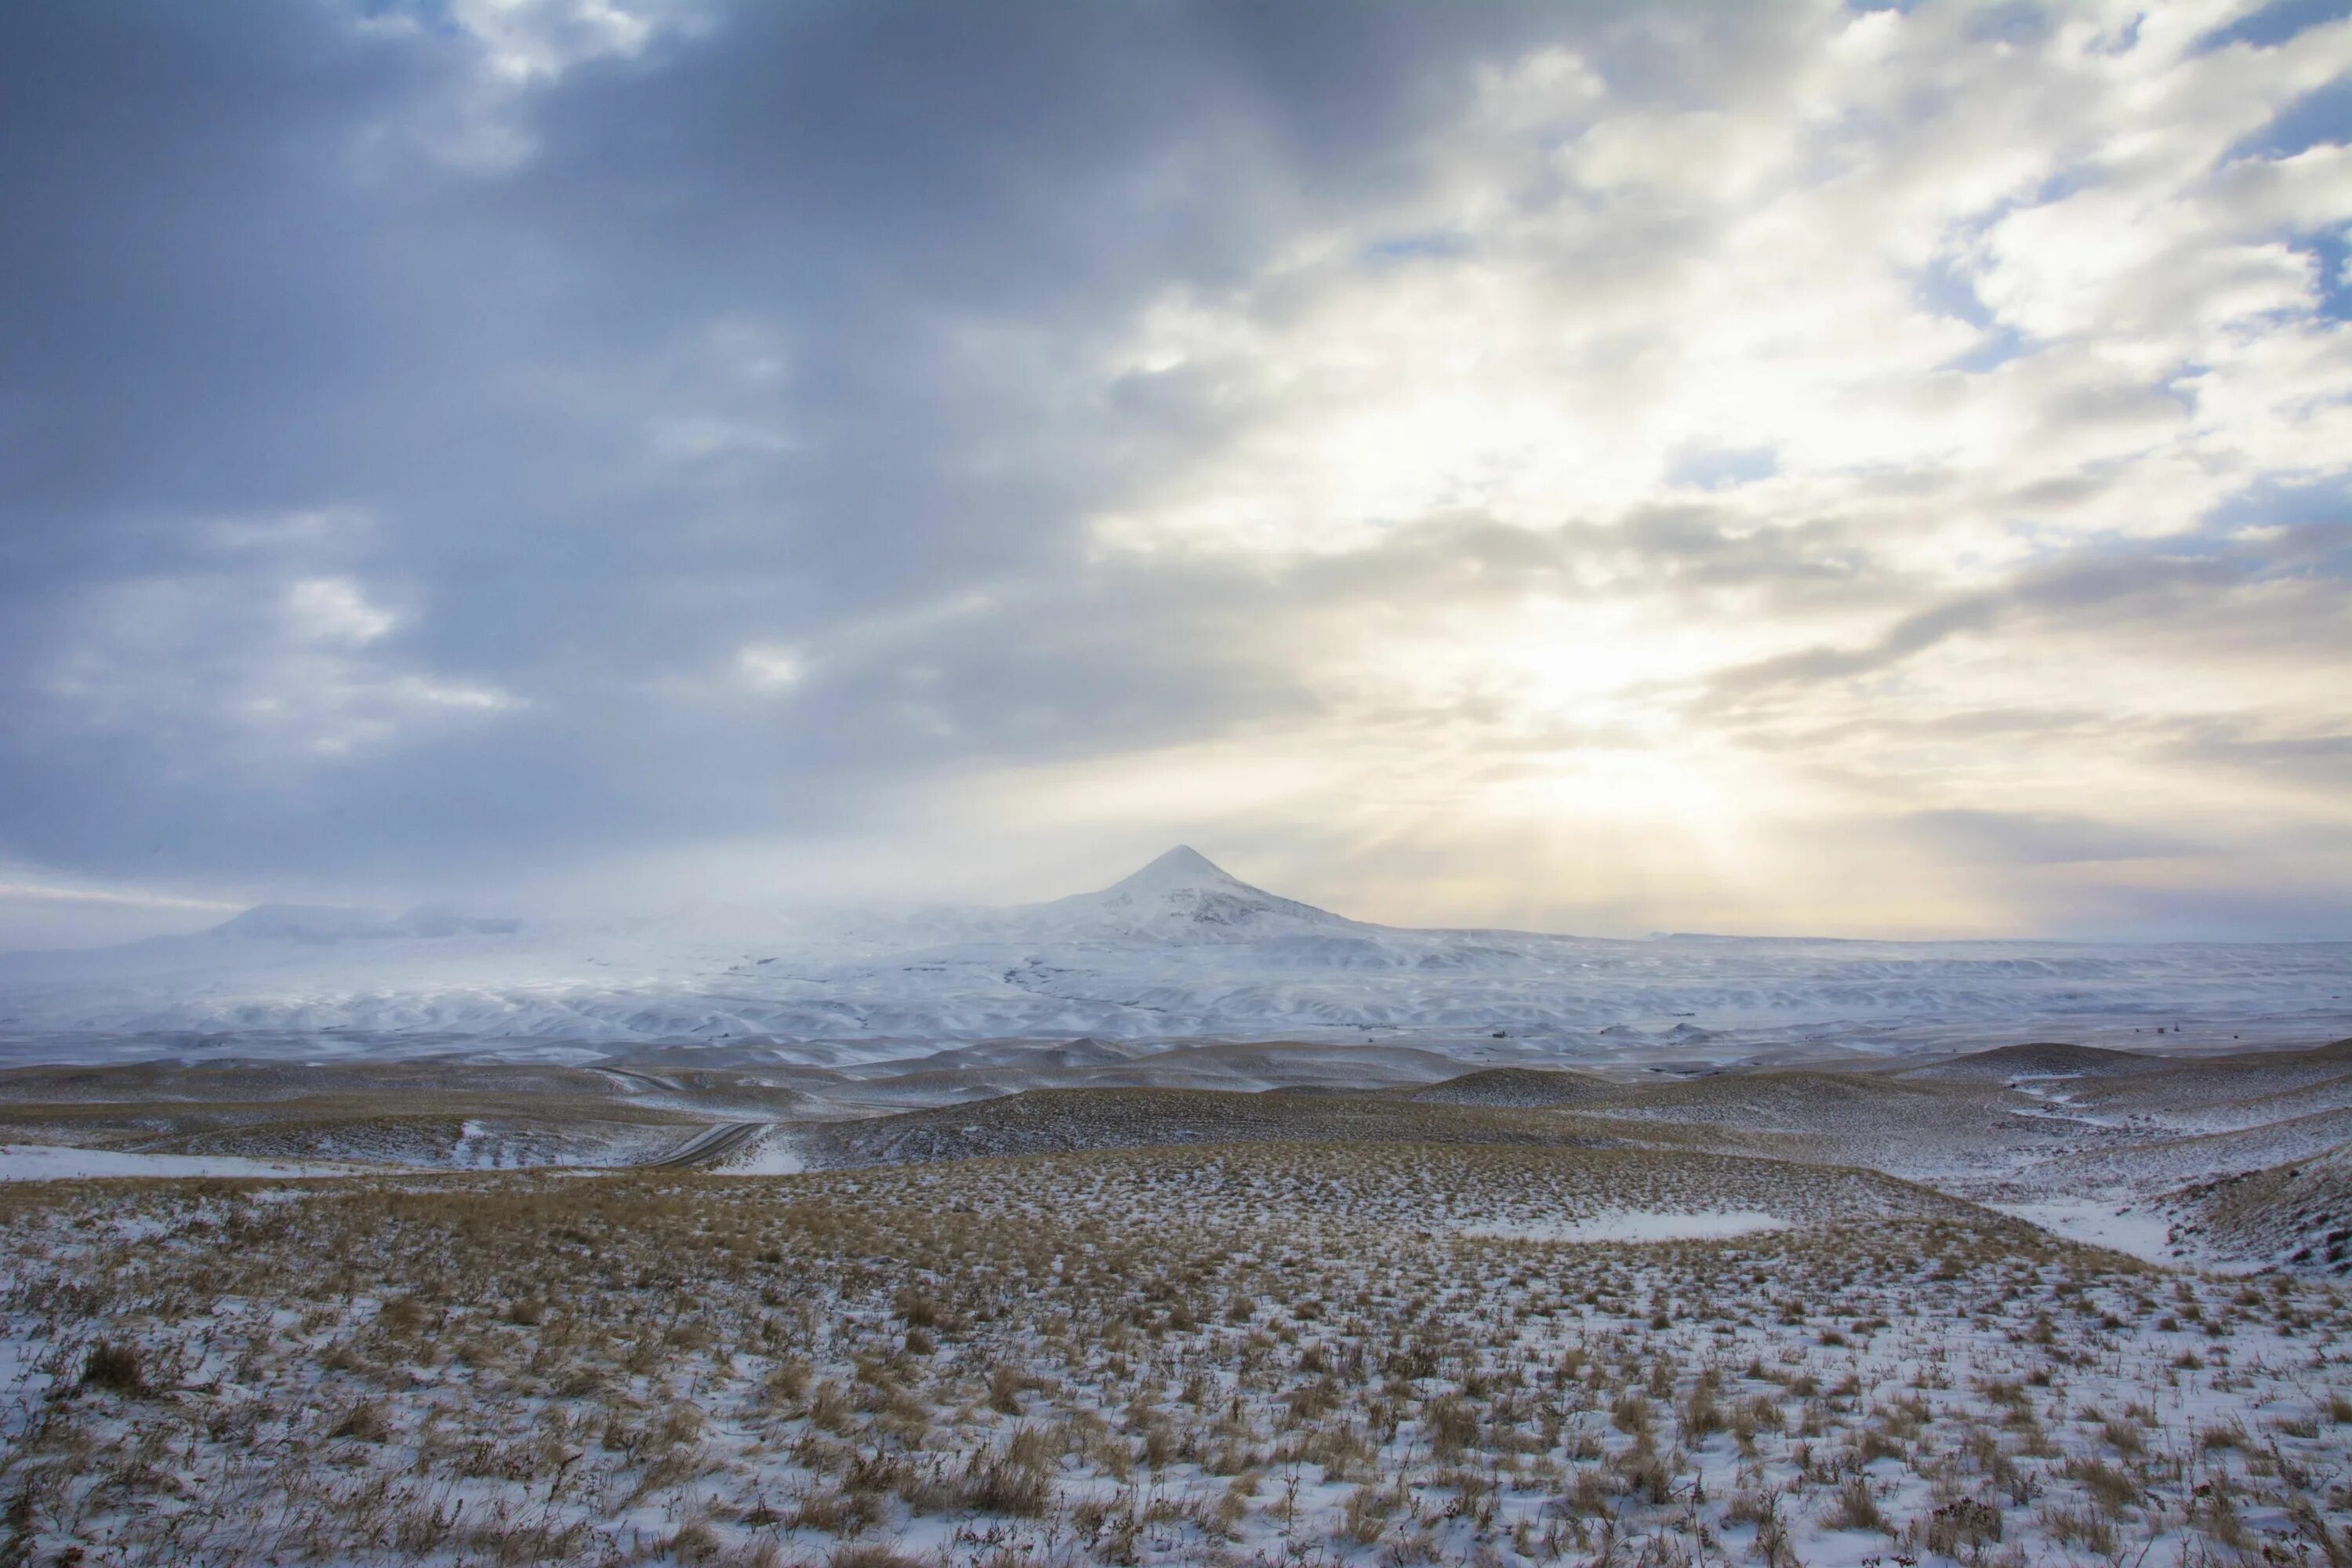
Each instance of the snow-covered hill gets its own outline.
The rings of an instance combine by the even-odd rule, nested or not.
[[[1232,877],[1189,846],[1178,846],[1110,888],[1016,910],[1016,924],[1034,936],[1054,936],[1064,940],[1136,939],[1163,942],[1262,941],[1273,937],[1373,929],[1304,903],[1277,897]]]
[[[1778,1050],[1866,1051],[2039,1037],[2149,1046],[2334,1037],[2352,1032],[2352,944],[2099,945],[2023,942],[1906,943],[1670,937],[1622,942],[1513,931],[1402,930],[1360,922],[1254,888],[1181,847],[1107,889],[1027,907],[751,925],[692,914],[593,927],[546,927],[428,910],[394,919],[344,910],[262,909],[201,933],[81,952],[0,955],[0,1058],[105,1050],[93,1035],[237,1036],[240,1049],[268,1034],[313,1054],[340,1041],[353,1051],[431,1035],[557,1049],[571,1042],[719,1042],[831,1062],[907,1055],[909,1043],[1090,1036],[1103,1040],[1294,1038],[1475,1045],[1482,1059],[1717,1059]]]

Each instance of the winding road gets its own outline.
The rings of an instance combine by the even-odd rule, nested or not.
[[[760,1135],[780,1123],[770,1121],[732,1121],[717,1124],[695,1134],[684,1143],[666,1154],[642,1163],[639,1169],[677,1169],[708,1165],[719,1163],[747,1149]]]

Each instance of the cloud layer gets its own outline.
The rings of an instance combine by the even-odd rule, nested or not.
[[[19,7],[0,21],[0,855],[19,885],[156,900],[278,895],[623,901],[701,891],[1039,896],[1096,880],[1181,837],[1284,889],[1375,918],[1566,927],[2199,935],[2352,934],[2352,21],[2302,4],[1499,6],[739,5],[706,0],[285,1],[272,5]]]

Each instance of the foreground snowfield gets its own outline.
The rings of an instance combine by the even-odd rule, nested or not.
[[[209,932],[81,953],[0,955],[0,1059],[54,1060],[153,1052],[152,1034],[178,1035],[180,1050],[208,1049],[204,1035],[234,1032],[241,1052],[370,1053],[464,1037],[515,1056],[581,1060],[591,1045],[676,1040],[755,1049],[772,1059],[840,1064],[904,1053],[908,1043],[1020,1037],[1478,1040],[1538,1059],[1734,1058],[1770,1049],[1885,1051],[2010,1036],[2126,1044],[2187,1025],[2208,1038],[2272,1041],[2352,1035],[2352,944],[2112,945],[2015,942],[1901,943],[1682,937],[1625,942],[1508,931],[1398,930],[1359,922],[1242,884],[1192,851],[1179,848],[1108,889],[1024,909],[758,921],[688,918],[572,929],[481,930],[450,918],[378,921],[341,910],[257,910]]]
[[[2352,1549],[2352,1307],[2334,1285],[2190,1276],[2076,1245],[1963,1201],[1869,1173],[1698,1154],[1398,1144],[1149,1149],[754,1179],[682,1174],[443,1178],[306,1185],[16,1186],[3,1194],[1,1551],[11,1562],[902,1563],[2335,1563]],[[1733,1237],[1641,1242],[1730,1216],[1770,1222]]]

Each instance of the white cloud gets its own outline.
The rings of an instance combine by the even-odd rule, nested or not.
[[[806,676],[806,659],[800,650],[793,647],[776,644],[746,645],[738,651],[735,666],[739,679],[756,691],[776,691],[798,685]]]
[[[100,945],[194,930],[216,923],[243,906],[240,902],[189,895],[126,883],[107,883],[68,876],[43,868],[0,860],[0,952]]]
[[[631,58],[642,52],[668,16],[681,7],[656,0],[617,3],[614,0],[450,0],[447,17],[477,44],[489,74],[513,83],[544,82],[585,61],[606,58]]]
[[[397,616],[370,602],[361,585],[348,578],[313,578],[296,581],[286,591],[286,606],[289,633],[299,641],[363,646],[383,637],[398,625]]]
[[[570,71],[602,60],[638,58],[667,33],[691,35],[708,25],[700,0],[449,0],[428,22],[400,7],[367,10],[356,21],[363,31],[457,47],[465,53],[467,68],[436,97],[414,108],[398,124],[376,127],[371,144],[415,145],[450,165],[488,175],[509,172],[531,160],[540,146],[529,115],[531,96],[556,85]]]
[[[230,901],[197,898],[132,889],[110,889],[47,882],[0,879],[0,899],[37,902],[89,903],[171,910],[233,910],[242,906]]]
[[[114,583],[88,594],[71,616],[72,635],[37,683],[54,721],[74,731],[143,735],[175,765],[190,769],[276,767],[386,749],[524,706],[519,697],[492,683],[447,678],[404,667],[389,646],[401,619],[380,605],[364,584],[350,577],[278,579],[248,574],[212,572]]]
[[[2119,462],[2154,480],[2139,497],[2184,524],[2238,481],[2215,468],[2212,435],[2168,384],[2187,374],[2208,390],[2233,384],[2229,442],[2266,442],[2264,426],[2291,425],[2298,468],[2336,464],[2333,421],[2310,419],[2306,387],[2263,362],[2280,342],[2310,332],[2316,279],[2287,233],[2352,222],[2344,148],[2266,163],[2222,154],[2344,60],[2352,24],[2313,30],[2288,49],[2194,52],[2192,34],[2150,27],[2120,47],[2118,17],[2082,16],[2037,47],[1960,46],[1958,17],[1931,7],[1817,25],[1812,47],[1748,87],[1745,110],[1663,110],[1610,97],[1553,51],[1491,78],[1473,113],[1428,151],[1440,177],[1409,210],[1368,214],[1349,234],[1325,235],[1227,298],[1172,293],[1153,304],[1105,370],[1114,378],[1182,375],[1199,396],[1246,413],[1229,445],[1097,521],[1107,547],[1285,550],[1352,549],[1400,518],[1468,508],[1528,525],[1617,512],[1659,498],[1678,449],[1769,448],[1789,480],[1774,500],[1836,506],[1867,470],[1948,471],[1967,488],[1924,524],[1977,552],[2013,522],[1995,496]],[[1382,234],[1443,229],[1455,244],[1425,258],[1367,263]],[[1949,368],[2010,332],[2021,338],[2007,374],[1969,375]],[[1972,323],[1923,288],[1939,268],[1991,315]],[[2039,189],[2062,174],[2080,188],[2042,200]]]
[[[2060,815],[2085,801],[2154,827],[2225,812],[2244,782],[2157,763],[2143,743],[2042,731],[1983,757],[1963,732],[1892,746],[1853,727],[2067,703],[2153,732],[2230,714],[2284,734],[2352,731],[2346,611],[2330,582],[2270,581],[2259,565],[2092,605],[2011,614],[1722,709],[1685,705],[1718,673],[1807,648],[1868,648],[1946,602],[2022,594],[2038,563],[2200,534],[2215,509],[2251,486],[2352,473],[2352,329],[2319,312],[2322,280],[2300,237],[2352,224],[2352,149],[2321,145],[2287,158],[2233,152],[2303,94],[2352,68],[2352,21],[2310,29],[2282,47],[2200,49],[2197,40],[2244,7],[2074,7],[2038,38],[1973,42],[1962,7],[1853,16],[1825,7],[1705,109],[1609,86],[1610,63],[1550,50],[1486,72],[1469,111],[1420,151],[1431,181],[1403,203],[1302,238],[1250,281],[1217,295],[1171,289],[1139,314],[1101,368],[1109,384],[1153,384],[1218,412],[1222,435],[1092,519],[1097,562],[1253,562],[1262,571],[1378,555],[1402,527],[1447,514],[1491,519],[1544,538],[1563,522],[1618,528],[1673,505],[1691,452],[1770,454],[1759,475],[1706,496],[1710,516],[1755,541],[1827,525],[1853,542],[1853,570],[1821,584],[1768,572],[1715,587],[1591,552],[1579,573],[1454,605],[1428,594],[1353,605],[1286,647],[1326,717],[1290,742],[1348,756],[1360,798],[1387,803],[1361,835],[1496,838],[1541,818],[1573,843],[1629,835],[1669,881],[1710,863],[1725,895],[1799,824],[1981,804]],[[1999,892],[1922,849],[1915,907],[1945,926],[1995,923]],[[2352,826],[2342,801],[2292,788],[2275,803],[2315,826]],[[1721,64],[1696,40],[1685,63],[1695,77]],[[1521,859],[1501,858],[1497,888],[1526,878]],[[1444,245],[1387,245],[1392,235],[1444,235]]]

